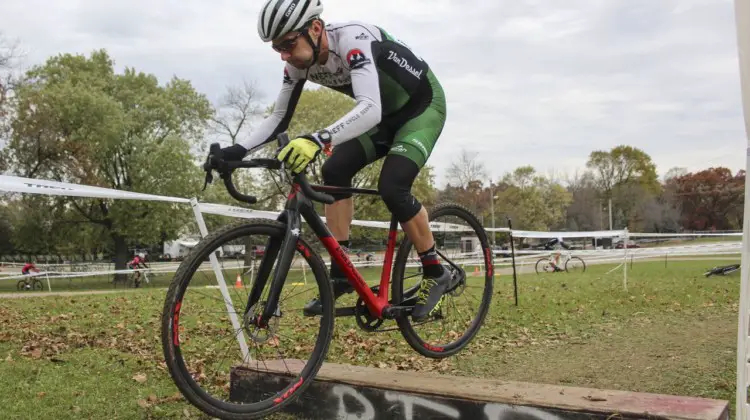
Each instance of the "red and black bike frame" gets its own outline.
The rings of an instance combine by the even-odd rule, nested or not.
[[[303,173],[294,176],[291,192],[288,196],[284,209],[276,220],[285,224],[285,232],[282,239],[275,237],[269,239],[264,256],[258,268],[257,276],[249,295],[246,310],[251,308],[260,301],[275,262],[276,266],[262,314],[254,320],[257,325],[264,326],[277,311],[279,298],[297,249],[304,254],[310,252],[298,238],[302,231],[302,217],[326,248],[333,261],[343,269],[349,281],[363,301],[371,315],[379,319],[387,318],[391,319],[401,314],[404,308],[392,305],[389,301],[389,286],[398,230],[398,220],[392,215],[389,228],[388,243],[380,283],[376,295],[352,263],[346,252],[335,239],[321,218],[315,211],[313,201],[329,204],[334,203],[334,198],[325,192],[379,195],[377,190],[310,185]],[[210,153],[205,166],[207,183],[212,182],[211,169],[219,172],[230,195],[241,202],[252,204],[257,202],[256,197],[239,193],[232,182],[232,172],[239,168],[253,168],[282,169],[282,165],[278,160],[261,158],[247,161],[226,161],[221,158],[221,150],[218,144],[212,144]],[[279,146],[283,147],[290,141],[285,132],[277,136]],[[417,288],[405,292],[405,297],[414,293]],[[345,315],[354,315],[353,311]]]
[[[285,206],[277,220],[285,224],[286,228],[283,239],[271,238],[266,246],[266,251],[258,270],[256,280],[251,290],[246,308],[250,308],[260,300],[275,261],[276,267],[262,316],[255,321],[262,325],[273,316],[278,305],[278,301],[296,250],[304,254],[309,252],[298,238],[301,231],[302,217],[326,248],[333,262],[339,265],[347,276],[348,280],[367,307],[371,315],[378,318],[391,318],[390,314],[385,310],[391,306],[389,299],[389,286],[398,230],[398,220],[393,216],[389,225],[388,243],[380,283],[376,295],[359,272],[354,266],[347,253],[333,236],[327,226],[316,212],[310,197],[323,202],[330,203],[334,200],[329,195],[314,191],[344,193],[379,195],[376,190],[319,186],[312,187],[307,182],[303,175],[297,175]]]

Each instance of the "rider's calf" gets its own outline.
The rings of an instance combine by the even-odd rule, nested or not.
[[[399,155],[389,155],[385,158],[378,185],[378,190],[382,198],[390,212],[395,215],[399,222],[404,223],[410,220],[419,213],[422,207],[421,203],[416,199],[411,192],[412,186],[419,172],[419,168],[414,162],[407,158]]]

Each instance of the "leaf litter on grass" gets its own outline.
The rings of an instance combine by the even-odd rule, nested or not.
[[[467,348],[457,356],[439,361],[423,358],[407,345],[398,332],[369,334],[356,328],[352,320],[338,318],[328,361],[407,371],[422,371],[595,387],[636,388],[642,391],[731,398],[731,390],[722,390],[733,381],[733,364],[739,291],[736,279],[728,278],[708,281],[688,275],[696,266],[676,265],[672,271],[639,263],[629,273],[629,293],[622,291],[621,274],[610,276],[597,274],[598,267],[578,277],[566,274],[541,279],[534,275],[519,276],[521,306],[514,307],[511,300],[495,299],[489,316],[479,334]],[[30,360],[52,359],[65,360],[75,349],[88,348],[112,350],[130,355],[143,364],[130,375],[141,374],[166,376],[160,344],[160,315],[163,297],[160,293],[148,292],[121,297],[105,296],[7,301],[0,301],[0,341],[13,342],[18,356]],[[201,335],[219,334],[217,327],[208,322],[197,327]],[[497,294],[512,296],[512,286],[498,281]],[[160,397],[155,401],[148,395],[140,398],[152,408],[166,397]],[[207,352],[195,356],[208,361],[215,356]],[[15,357],[9,353],[3,358],[11,364]],[[670,375],[670,370],[680,370],[680,376]],[[703,343],[693,337],[705,337],[709,342]],[[524,289],[529,283],[533,284],[533,290]],[[559,283],[564,276],[565,288]]]

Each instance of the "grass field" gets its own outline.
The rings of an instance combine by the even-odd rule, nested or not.
[[[433,371],[457,375],[728,399],[733,414],[734,404],[739,273],[724,277],[702,277],[705,268],[730,263],[724,260],[670,263],[665,269],[663,262],[636,262],[628,273],[628,292],[622,289],[622,271],[605,274],[612,266],[592,266],[583,274],[524,275],[519,277],[520,306],[514,306],[511,276],[497,277],[491,312],[477,339],[462,353],[441,363],[420,357],[404,341],[398,332],[370,335],[357,329],[353,319],[336,318],[336,332],[327,361],[406,370]],[[166,290],[154,287],[114,294],[0,300],[0,375],[5,380],[0,399],[4,418],[200,418],[200,413],[182,399],[164,367],[159,335],[159,320]],[[368,277],[377,278],[373,269]]]

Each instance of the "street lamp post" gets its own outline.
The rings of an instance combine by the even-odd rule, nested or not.
[[[492,233],[492,242],[493,248],[496,244],[495,231],[495,222],[494,205],[494,201],[497,197],[495,196],[493,186],[491,182],[490,185],[490,199],[491,209]]]

